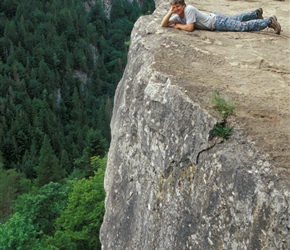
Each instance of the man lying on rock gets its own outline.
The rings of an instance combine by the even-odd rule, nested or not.
[[[171,7],[168,13],[164,17],[161,23],[161,27],[166,27],[171,26],[175,28],[191,32],[195,29],[225,31],[234,31],[238,32],[255,31],[259,31],[264,29],[267,27],[273,28],[276,34],[280,34],[281,30],[281,27],[277,20],[277,16],[272,16],[268,18],[263,19],[263,12],[262,7],[250,13],[244,13],[230,17],[222,14],[216,13],[212,13],[208,14],[200,11],[196,8],[190,5],[185,4],[184,0],[170,0]]]

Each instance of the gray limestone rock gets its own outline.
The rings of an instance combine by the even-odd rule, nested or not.
[[[255,100],[234,89],[240,82],[230,70],[236,70],[240,77],[244,74],[244,68],[233,62],[239,59],[243,64],[243,58],[234,58],[233,54],[222,55],[212,49],[230,39],[236,40],[237,34],[226,34],[226,37],[215,37],[209,32],[184,33],[170,28],[166,29],[159,27],[160,16],[164,15],[166,4],[161,3],[153,15],[141,17],[135,25],[132,35],[127,67],[116,91],[114,109],[111,125],[112,137],[105,180],[106,200],[106,212],[101,230],[101,239],[103,250],[140,250],[235,249],[290,249],[290,191],[288,183],[289,172],[280,169],[287,169],[288,154],[280,161],[275,162],[268,153],[269,145],[262,143],[262,136],[256,130],[247,128],[248,117],[242,117],[244,110],[242,100],[248,104]],[[205,78],[211,74],[213,80],[224,79],[224,73],[211,72],[216,68],[224,67],[233,84],[226,94],[240,104],[237,114],[229,121],[234,127],[233,133],[229,140],[225,141],[210,136],[215,125],[221,119],[210,103],[210,94],[216,87]],[[185,43],[193,39],[199,42],[200,46],[194,44],[186,49]],[[245,34],[245,39],[250,39],[251,34]],[[249,41],[243,41],[240,46],[245,46]],[[189,54],[191,59],[186,59]]]

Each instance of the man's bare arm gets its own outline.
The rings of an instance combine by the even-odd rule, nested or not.
[[[172,10],[172,6],[169,11],[164,17],[161,23],[162,28],[163,27],[167,27],[173,24],[175,23],[169,21],[169,20],[171,16],[174,12]]]
[[[178,23],[173,26],[173,27],[177,29],[186,30],[184,31],[192,32],[194,29],[194,23],[188,24],[180,24]]]
[[[190,32],[194,30],[194,26],[193,22],[192,24],[184,24],[174,23],[170,21],[169,22],[170,18],[174,12],[173,13],[173,8],[171,7],[169,11],[164,17],[161,22],[161,26],[164,27],[173,26],[174,28],[184,30]]]

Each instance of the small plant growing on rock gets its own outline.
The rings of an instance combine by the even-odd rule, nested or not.
[[[222,123],[217,123],[219,124],[216,124],[213,130],[213,136],[218,136],[224,139],[225,140],[229,139],[231,135],[232,131],[232,128],[227,124],[223,125]]]
[[[227,120],[228,116],[232,115],[234,110],[236,106],[233,104],[228,102],[223,98],[220,96],[219,92],[215,91],[212,95],[212,102],[215,106],[217,110],[223,118],[222,122],[216,124],[212,131],[211,132],[211,137],[217,136],[222,138],[225,140],[229,139],[232,133],[232,129],[233,128],[228,125]]]
[[[234,110],[236,106],[233,104],[228,102],[223,98],[220,96],[219,92],[215,91],[212,95],[212,102],[216,107],[218,111],[225,120],[228,116],[232,115]]]

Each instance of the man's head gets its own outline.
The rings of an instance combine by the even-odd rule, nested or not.
[[[170,3],[171,5],[175,5],[179,4],[182,5],[186,5],[184,1],[185,0],[171,0]]]
[[[184,1],[185,0],[171,0],[170,3],[171,5],[171,9],[173,13],[177,14],[182,17],[184,17],[184,12],[186,5]]]

